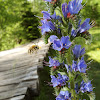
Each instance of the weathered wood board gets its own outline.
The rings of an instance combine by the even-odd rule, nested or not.
[[[28,54],[28,49],[33,43],[26,44],[17,48],[16,48],[9,50],[0,52],[0,100],[26,100],[25,98],[28,88],[32,88],[32,90],[37,90],[38,92],[37,88],[38,88],[37,84],[39,84],[38,79],[39,77],[37,71],[38,67],[41,66],[41,67],[43,66],[42,64],[45,56],[49,49],[49,44],[46,45],[41,38],[39,41],[37,40],[34,42],[38,42],[38,46],[40,42],[40,44],[41,48],[36,52],[35,52],[32,54]]]

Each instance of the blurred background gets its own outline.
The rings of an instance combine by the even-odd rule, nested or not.
[[[45,0],[0,0],[0,51],[7,50],[29,42],[41,37],[41,34],[39,29],[38,28],[40,20],[37,16],[42,16],[41,11],[43,10],[47,10],[46,3],[43,1]],[[90,45],[89,43],[86,47],[86,50],[87,62],[92,60],[92,62],[90,65],[89,75],[91,79],[93,79],[92,83],[95,88],[96,98],[97,96],[96,100],[100,100],[100,94],[99,96],[100,86],[100,1],[98,0],[83,0],[83,4],[87,3],[81,11],[82,18],[85,20],[86,18],[90,18],[92,22],[92,20],[94,20],[96,24],[95,27],[91,28],[89,31],[92,35],[92,40]],[[68,2],[68,0],[62,0],[62,2]],[[47,100],[47,97],[46,99],[43,100]]]
[[[43,10],[47,10],[46,4],[45,4],[44,0],[11,0],[0,0],[0,51],[7,50],[15,47],[26,42],[31,41],[37,38],[40,38],[41,36],[39,28],[38,30],[39,23],[40,21],[38,17],[35,16],[40,16],[41,18],[41,11]],[[95,19],[96,25],[95,27],[97,32],[99,31],[100,15],[100,4],[99,0],[94,0],[88,1],[83,0],[83,4],[87,3],[86,4],[84,7],[85,8],[81,10],[81,14],[84,19],[87,18],[91,18],[91,21]],[[69,0],[62,0],[62,2],[68,1]],[[94,34],[94,32],[90,32],[93,34]]]

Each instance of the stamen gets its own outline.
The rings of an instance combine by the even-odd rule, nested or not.
[[[70,18],[71,13],[70,12],[67,14],[67,18]]]
[[[56,67],[58,66],[53,66],[54,69],[58,68]]]

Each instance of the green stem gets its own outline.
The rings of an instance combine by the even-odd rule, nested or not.
[[[67,60],[69,65],[72,65],[71,53],[71,50],[70,47],[67,51]]]
[[[73,98],[73,100],[76,100],[76,95],[74,87],[74,79],[73,79],[70,84],[71,86],[71,94]]]

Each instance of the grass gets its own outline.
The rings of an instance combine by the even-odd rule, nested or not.
[[[90,32],[92,35],[92,40],[91,45],[87,48],[87,52],[88,60],[93,60],[89,67],[90,67],[89,74],[90,78],[94,80],[92,81],[94,88],[95,86],[94,91],[96,95],[96,100],[100,100],[100,28],[99,27],[97,28],[92,28],[90,31]]]
[[[94,88],[94,91],[96,95],[96,100],[100,100],[100,31],[99,27],[94,28],[90,29],[90,31],[89,31],[92,35],[92,40],[91,44],[86,46],[86,54],[87,62],[91,61],[92,60],[93,60],[90,65],[89,64],[90,70],[88,72],[89,76],[91,80],[93,79],[92,83]],[[47,81],[50,82],[49,69],[48,67],[44,67],[44,69],[40,71],[40,95],[34,99],[37,100],[55,100],[55,96],[51,93],[54,93],[53,88],[47,85],[47,83],[43,81]],[[50,53],[49,54],[50,56]]]
[[[45,69],[39,70],[40,81],[39,79],[40,83],[40,95],[37,97],[33,99],[34,100],[34,99],[37,100],[55,100],[55,96],[53,94],[54,92],[53,87],[49,86],[48,83],[49,81],[50,83],[50,78],[49,69],[46,65],[44,68]],[[52,91],[52,92],[51,93],[51,91]]]
[[[87,50],[87,55],[91,56],[89,58],[94,60],[98,62],[99,64],[100,62],[100,29],[98,28],[94,28],[90,30],[90,32],[92,35],[92,40],[91,44]]]

